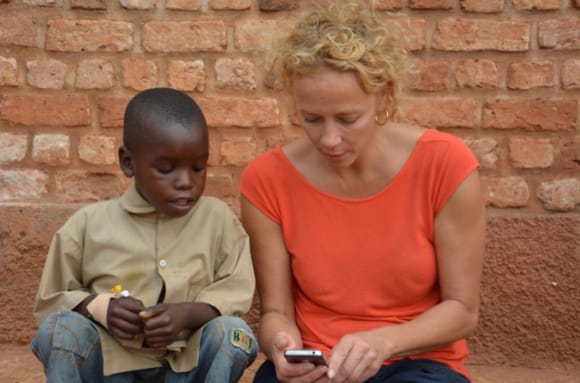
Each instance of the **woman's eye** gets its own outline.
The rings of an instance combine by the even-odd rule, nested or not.
[[[348,118],[340,118],[340,122],[347,125],[354,124],[356,121],[357,123],[358,118],[354,117],[355,118],[350,118],[350,117]]]
[[[193,167],[194,172],[202,172],[207,168],[204,166],[197,166]]]
[[[303,121],[306,123],[314,123],[318,121],[318,118],[314,117],[303,117]]]

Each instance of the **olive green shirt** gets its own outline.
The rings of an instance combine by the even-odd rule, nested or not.
[[[62,310],[72,310],[90,294],[109,293],[115,285],[120,284],[147,307],[160,303],[201,302],[212,305],[223,315],[243,315],[249,310],[254,292],[255,282],[250,256],[248,238],[238,219],[224,202],[212,197],[203,196],[186,216],[175,218],[163,217],[137,193],[136,188],[132,186],[120,199],[98,202],[84,207],[75,213],[54,236],[49,250],[36,299],[35,316],[40,323],[50,314]],[[104,327],[97,325],[102,345],[104,375],[156,367],[165,359],[175,372],[188,372],[197,365],[201,328],[191,333],[182,334],[181,338],[163,350],[142,347],[142,340],[122,341],[113,338]],[[164,302],[158,302],[164,284],[165,290]]]

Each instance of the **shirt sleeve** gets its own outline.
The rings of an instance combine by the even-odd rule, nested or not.
[[[275,182],[276,176],[284,172],[281,168],[282,164],[281,165],[273,152],[268,152],[253,160],[246,168],[242,176],[240,187],[241,194],[246,198],[259,210],[264,214],[277,223],[281,223],[281,215],[279,203],[277,198],[278,194],[276,188],[279,184]]]
[[[227,206],[223,205],[222,224],[219,250],[215,257],[214,282],[203,288],[198,294],[195,300],[199,302],[204,302],[212,305],[223,315],[243,315],[248,312],[251,306],[255,288],[255,279],[250,254],[249,239],[239,220]]]
[[[436,166],[438,170],[438,175],[435,179],[435,185],[432,185],[433,195],[433,202],[435,214],[439,213],[443,208],[456,190],[467,177],[470,174],[480,166],[476,158],[469,148],[459,137],[448,135],[446,150],[440,152],[439,160]]]
[[[82,261],[83,233],[86,227],[85,215],[80,211],[75,213],[53,237],[47,256],[36,298],[34,313],[36,319],[40,323],[50,314],[62,310],[72,310],[91,293],[83,286],[81,269]]]

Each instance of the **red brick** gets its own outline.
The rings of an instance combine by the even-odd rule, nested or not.
[[[18,68],[16,59],[13,57],[0,57],[0,86],[18,86]]]
[[[133,26],[130,22],[101,20],[71,20],[59,19],[57,20],[49,20],[46,41],[46,50],[51,51],[74,52],[122,52],[130,50],[133,46]]]
[[[22,170],[0,170],[0,201],[21,201],[42,198],[47,192],[48,175],[38,170],[30,169]]]
[[[24,159],[26,155],[27,151],[27,135],[22,134],[18,134],[6,133],[0,132],[0,164],[6,164],[20,161]]]
[[[548,131],[565,130],[574,130],[577,116],[577,101],[571,100],[557,100],[535,99],[512,100],[508,99],[488,99],[484,105],[482,126],[486,128],[509,129],[519,128],[529,130],[544,130]]]
[[[529,186],[523,177],[513,176],[508,177],[482,177],[482,182],[486,204],[496,207],[502,208],[517,207],[524,207],[528,205],[530,197]]]
[[[176,10],[193,11],[197,11],[201,10],[202,0],[166,0],[166,8],[169,9]]]
[[[414,98],[408,99],[403,102],[404,118],[409,121],[425,127],[459,127],[472,128],[477,125],[477,115],[478,103],[474,98]]]
[[[70,140],[68,136],[63,134],[40,134],[33,137],[32,158],[35,162],[56,166],[69,164],[71,160],[70,155]]]
[[[449,76],[450,70],[450,65],[449,61],[437,60],[430,61],[422,61],[417,64],[418,74],[413,77],[410,82],[413,89],[423,91],[441,91],[450,89],[451,88]]]
[[[570,211],[575,209],[576,205],[580,205],[580,179],[570,178],[550,181],[542,182],[538,188],[537,193],[537,197],[543,202],[544,206],[547,210],[558,211]]]
[[[554,160],[554,146],[549,138],[511,138],[509,142],[509,154],[512,165],[516,168],[543,168],[552,167]]]
[[[140,59],[131,59],[127,58],[122,60],[121,64],[122,68],[122,80],[123,86],[129,88],[137,90],[144,90],[150,88],[156,87],[158,83],[158,72],[159,72],[157,64],[153,61]]]
[[[499,13],[504,11],[505,5],[505,0],[461,0],[461,6],[463,10],[467,12],[478,13]]]
[[[499,84],[498,68],[494,61],[486,59],[460,61],[456,67],[455,77],[458,87],[463,88],[497,88]]]
[[[90,121],[89,102],[87,95],[73,94],[66,94],[62,95],[5,95],[1,96],[2,104],[0,111],[0,118],[17,124],[30,125],[65,126],[69,127],[89,125]]]
[[[580,49],[580,18],[566,18],[568,19],[547,20],[540,21],[538,25],[538,43],[541,48],[550,48],[558,50],[575,50]]]
[[[280,125],[280,111],[276,99],[270,98],[260,98],[254,99],[238,97],[225,96],[217,97],[199,98],[197,100],[207,119],[208,125],[215,127],[274,127]]]
[[[210,132],[209,133],[209,144],[210,146],[209,151],[209,155],[208,164],[210,168],[213,168],[219,166],[220,158],[219,149],[221,140],[220,135],[220,129],[209,127]],[[205,116],[205,110],[204,113]]]
[[[71,0],[71,5],[72,9],[76,9],[97,10],[102,10],[107,9],[107,5],[106,0]]]
[[[453,0],[409,0],[409,7],[413,9],[451,9],[453,6]]]
[[[555,10],[560,9],[560,4],[561,0],[512,0],[513,7],[518,10]]]
[[[122,195],[131,181],[119,173],[78,171],[69,171],[67,172],[60,172],[55,175],[55,189],[56,195],[59,201],[74,202],[85,202],[116,198]]]
[[[93,59],[88,59],[80,60],[78,66],[75,86],[80,89],[104,89],[113,87],[115,81],[113,64],[110,60],[95,58]]]
[[[220,147],[221,165],[243,167],[247,165],[256,155],[256,143],[253,137],[228,137],[227,139],[223,140]]]
[[[404,4],[403,5],[403,0],[376,0],[375,3],[375,9],[380,10],[400,10],[403,8]]]
[[[216,11],[225,10],[236,10],[238,11],[243,10],[247,10],[251,8],[251,0],[209,0],[209,8]]]
[[[491,19],[468,19],[446,18],[437,22],[433,35],[432,48],[447,51],[476,51],[491,50],[509,52],[525,51],[529,49],[530,29],[530,24],[524,21],[508,20],[503,20],[499,21]]]
[[[260,10],[265,11],[286,11],[290,10],[295,9],[299,6],[298,0],[260,0],[259,2]]]
[[[496,168],[499,155],[499,150],[498,145],[496,140],[492,138],[466,138],[464,141],[475,155],[482,168],[487,169],[494,169]]]
[[[552,87],[554,83],[555,67],[554,62],[547,60],[539,61],[517,62],[509,65],[507,73],[507,87],[511,89],[522,90],[526,90],[539,87]]]
[[[272,20],[258,19],[248,19],[235,23],[234,28],[234,47],[243,52],[258,52],[268,50],[271,46],[275,35],[273,32],[278,30],[285,29],[291,25],[291,20],[285,18],[283,19]]]
[[[190,61],[172,60],[168,64],[168,82],[171,87],[186,91],[194,91],[201,92],[205,91],[206,85],[206,79],[207,77],[205,69],[205,63],[201,60]]]
[[[157,4],[157,0],[120,0],[119,2],[122,7],[126,9],[133,10],[150,10],[155,8]]]
[[[28,5],[40,7],[57,7],[59,8],[63,7],[63,0],[24,0],[24,2]]]
[[[219,169],[212,169],[208,171],[204,194],[216,197],[221,199],[231,197],[237,196],[237,186],[234,182],[231,174],[228,170],[220,172]]]
[[[403,35],[405,38],[406,49],[411,52],[417,52],[425,49],[426,45],[426,20],[421,18],[412,18],[398,17],[394,18],[384,17],[384,19],[397,23],[403,31]]]
[[[562,63],[561,70],[561,82],[564,89],[580,89],[580,59],[567,59]]]
[[[117,163],[117,153],[118,145],[115,137],[98,135],[84,135],[80,140],[78,150],[80,159],[90,164],[97,165],[112,165]]]
[[[227,46],[226,35],[226,24],[221,21],[151,21],[146,23],[143,27],[142,37],[144,49],[148,52],[176,52],[187,53],[204,51],[211,52],[223,52]]]
[[[97,99],[98,106],[99,126],[106,128],[115,128],[122,127],[125,109],[131,97],[129,96],[102,96]]]
[[[241,90],[252,90],[256,89],[256,71],[254,63],[246,59],[241,59],[221,58],[216,61],[215,67],[216,79],[216,86],[219,88],[231,88]]]
[[[27,69],[27,83],[32,86],[43,89],[63,89],[65,85],[65,82],[68,71],[68,65],[61,61],[50,58],[43,59],[27,61],[26,65]]]
[[[0,17],[0,37],[0,46],[36,47],[38,35],[35,21],[31,18],[23,17],[7,16],[9,17]]]
[[[576,137],[578,138],[563,143],[560,150],[560,155],[561,161],[560,166],[565,169],[580,169],[580,137]]]

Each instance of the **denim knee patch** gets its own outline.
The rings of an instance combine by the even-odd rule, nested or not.
[[[70,352],[84,359],[88,358],[100,343],[99,334],[91,321],[80,314],[72,311],[63,311],[56,314],[56,318],[52,332],[52,348]]]

